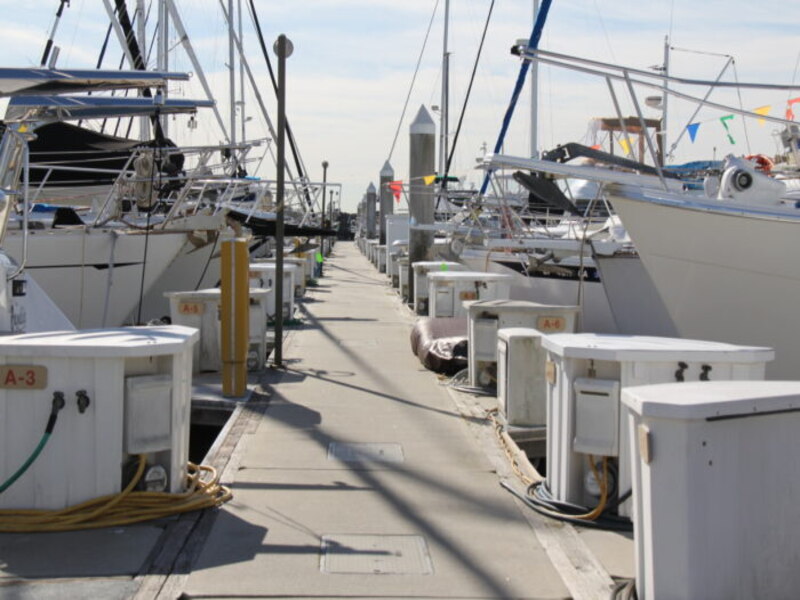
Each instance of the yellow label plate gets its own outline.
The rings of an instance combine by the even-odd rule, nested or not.
[[[554,385],[556,381],[556,364],[552,361],[547,360],[546,363],[546,368],[545,373],[547,382],[552,385]]]
[[[543,333],[555,333],[564,332],[566,328],[566,320],[564,317],[556,316],[540,316],[537,320],[536,329]]]
[[[205,306],[203,303],[195,302],[180,302],[178,306],[178,310],[179,314],[186,315],[199,315],[203,314],[205,310]]]
[[[38,390],[47,388],[47,368],[42,366],[24,365],[5,365],[0,367],[0,389],[25,389]]]

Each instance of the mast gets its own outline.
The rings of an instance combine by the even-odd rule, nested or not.
[[[169,17],[166,4],[166,0],[159,0],[158,11],[157,67],[159,71],[166,72],[169,70]],[[162,130],[165,137],[168,137],[168,131],[169,121],[166,116],[161,116],[161,122]],[[164,100],[168,99],[168,90],[166,85],[162,91]]]
[[[136,0],[136,12],[138,13],[137,30],[137,35],[142,62],[142,69],[146,70],[148,61],[147,50],[148,45],[147,40],[145,12],[145,0]],[[143,141],[150,139],[150,122],[148,117],[139,117],[140,131],[139,139]],[[140,90],[139,95],[144,97],[144,91]]]
[[[668,78],[669,74],[669,55],[670,51],[669,36],[665,36],[664,45],[664,61],[663,72],[665,76],[664,85],[664,89],[662,97],[662,114],[660,130],[662,153],[661,151],[662,161],[662,166],[666,163],[667,157],[666,155],[668,146],[667,145],[668,109],[668,100],[669,96],[668,92],[669,82]]]
[[[244,61],[240,59],[239,64],[239,74],[240,84],[239,82],[240,99],[239,104],[240,108],[241,130],[241,142],[246,141],[246,126],[245,103],[245,80]],[[243,34],[242,0],[238,0],[238,38],[240,43],[244,44]]]
[[[228,66],[229,70],[230,116],[230,137],[232,146],[236,144],[236,76],[234,42],[235,35],[234,8],[234,0],[228,0],[228,17],[229,49]]]
[[[530,89],[531,93],[530,104],[530,154],[531,158],[538,158],[538,91],[539,93],[538,79],[539,65],[537,61],[532,61],[530,68]],[[539,0],[533,0],[533,22],[535,22],[539,9]]]
[[[440,176],[444,177],[448,152],[448,127],[449,81],[449,51],[448,46],[449,24],[449,0],[445,0],[444,11],[443,56],[442,69],[442,81],[440,115],[440,132],[439,171]],[[446,188],[446,181],[442,181],[442,189]]]
[[[69,0],[60,0],[60,4],[55,16],[54,22],[49,35],[40,63],[40,67],[45,67],[47,64],[52,48],[53,50],[54,39],[65,5],[69,6]],[[57,52],[53,55],[57,57]]]

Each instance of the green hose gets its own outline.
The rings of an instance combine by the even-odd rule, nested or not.
[[[16,481],[19,477],[23,475],[39,455],[49,439],[51,435],[49,432],[45,432],[35,450],[20,468],[7,480],[0,487],[0,493],[2,493]]]
[[[50,437],[57,421],[58,412],[65,406],[64,394],[57,390],[53,395],[51,412],[43,435],[34,451],[20,468],[8,479],[0,486],[0,495],[27,471],[30,466],[38,457],[42,451]]]

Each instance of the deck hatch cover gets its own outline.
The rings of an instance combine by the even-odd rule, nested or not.
[[[334,574],[373,574],[428,575],[433,573],[432,561],[424,537],[416,535],[396,535],[340,534],[322,536],[320,569],[323,573]]]
[[[372,462],[380,462],[399,463],[404,461],[404,457],[402,446],[396,443],[348,443],[332,442],[328,448],[328,460],[339,460],[343,462],[355,462],[359,463]]]

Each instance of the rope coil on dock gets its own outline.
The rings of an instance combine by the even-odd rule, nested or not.
[[[146,465],[146,455],[139,455],[138,469],[131,482],[119,493],[92,499],[64,509],[56,510],[8,509],[0,510],[0,532],[45,532],[83,530],[125,525],[220,506],[232,498],[230,489],[219,483],[219,476],[213,467],[188,463],[187,491],[182,493],[134,491],[143,476]]]

